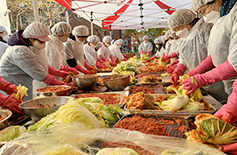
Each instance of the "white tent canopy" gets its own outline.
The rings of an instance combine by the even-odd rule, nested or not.
[[[191,9],[192,0],[106,0],[63,0],[55,0],[64,6],[70,9],[77,14],[91,22],[104,28],[109,29],[132,29],[151,28],[155,28],[168,27],[167,22],[169,15],[176,10],[181,9]]]

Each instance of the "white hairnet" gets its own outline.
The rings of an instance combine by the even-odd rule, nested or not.
[[[111,42],[112,40],[113,39],[109,36],[106,36],[103,38],[103,42],[106,43],[107,42]]]
[[[26,28],[23,32],[22,34],[23,38],[29,38],[33,36],[42,36],[49,35],[49,28],[48,30],[47,26],[40,22],[34,22],[32,23],[26,27]]]
[[[63,35],[71,33],[72,28],[71,27],[67,22],[58,22],[58,23],[54,25],[51,29],[51,32],[55,35]]]
[[[88,42],[92,43],[96,43],[100,42],[100,38],[96,35],[91,35],[93,36],[89,36],[87,39]]]
[[[89,34],[89,30],[86,26],[82,25],[78,26],[77,26],[73,28],[72,34],[75,36],[88,36]]]
[[[123,40],[121,39],[119,39],[115,41],[114,44],[117,44],[115,45],[119,44],[123,44]]]
[[[7,31],[5,27],[4,26],[0,26],[0,32]]]
[[[178,10],[171,14],[169,18],[168,19],[168,24],[171,29],[177,27],[185,25],[190,23],[196,18],[196,14],[192,11],[187,9],[180,9],[182,10]]]
[[[102,43],[100,42],[98,42],[95,48],[99,48],[102,47]]]
[[[148,41],[148,36],[146,34],[144,37],[143,35],[143,40],[147,39]]]
[[[161,38],[160,36],[158,39],[157,37],[154,41],[155,44],[161,44],[162,43]]]
[[[213,0],[192,0],[192,7],[194,11],[198,11],[196,10],[203,6],[207,4],[209,2],[215,1]]]

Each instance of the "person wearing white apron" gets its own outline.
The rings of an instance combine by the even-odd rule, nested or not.
[[[127,61],[127,60],[123,55],[120,49],[121,45],[122,47],[123,41],[122,39],[117,39],[119,40],[116,40],[113,44],[109,46],[109,50],[110,50],[112,55],[113,55],[115,61]]]
[[[103,43],[102,47],[98,50],[98,56],[101,60],[105,61],[109,61],[110,63],[110,65],[115,66],[116,64],[115,60],[114,59],[113,55],[112,55],[110,50],[109,47],[111,43],[112,39],[110,36],[105,36],[103,39]]]
[[[150,55],[152,50],[153,50],[153,46],[151,42],[148,41],[148,39],[149,39],[147,35],[143,36],[143,41],[140,45],[138,49],[139,49],[140,57],[144,56],[143,55],[143,54],[147,54]]]
[[[84,55],[84,42],[88,36],[89,35],[89,31],[87,27],[83,25],[81,25],[73,28],[72,35],[70,36],[69,37],[68,41],[65,43],[64,52],[66,60],[66,65],[70,66],[75,68],[82,73],[87,74],[91,74],[92,71],[95,71],[95,69],[89,65],[89,64],[85,58]]]
[[[61,77],[65,77],[69,73],[65,72],[61,72],[48,65],[46,54],[44,50],[45,46],[45,42],[50,41],[50,38],[48,37],[49,31],[47,27],[43,24],[39,22],[34,22],[26,27],[24,31],[21,30],[12,35],[8,40],[8,44],[11,46],[7,48],[6,53],[4,53],[0,62],[0,75],[9,82],[14,84],[18,86],[20,84],[28,88],[28,96],[25,97],[24,100],[25,101],[33,98],[33,84],[32,84],[34,79],[39,81],[43,81],[45,84],[52,85],[62,85],[64,84],[53,77],[52,75],[57,75],[61,74]]]
[[[162,47],[163,43],[162,45],[162,40],[160,39],[164,36],[160,36],[160,37],[155,39],[154,42],[156,46],[157,50],[154,56],[153,56],[146,61],[149,62],[156,58],[160,58],[160,51]]]

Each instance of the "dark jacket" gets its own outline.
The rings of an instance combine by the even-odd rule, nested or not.
[[[29,47],[29,39],[24,39],[22,36],[23,30],[19,30],[19,31],[13,34],[8,40],[8,45],[12,46],[17,45],[21,45]]]

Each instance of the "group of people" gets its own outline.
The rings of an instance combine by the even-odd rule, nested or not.
[[[4,36],[7,35],[5,27],[0,27],[0,32],[3,28],[5,34],[0,37],[0,43],[8,47],[4,50],[3,50],[0,62],[0,89],[2,93],[0,93],[0,105],[9,109],[15,113],[22,114],[22,110],[18,106],[20,103],[11,95],[13,92],[17,92],[17,86],[21,84],[28,88],[28,95],[23,99],[26,100],[33,99],[35,90],[46,85],[70,85],[62,82],[62,78],[70,74],[69,71],[76,75],[79,74],[92,74],[96,73],[98,68],[107,68],[104,62],[108,61],[114,67],[118,62],[127,60],[120,50],[123,43],[123,39],[118,39],[111,45],[112,38],[109,36],[105,36],[101,43],[99,37],[95,35],[89,36],[89,31],[87,27],[83,25],[77,26],[72,29],[68,23],[64,22],[60,22],[54,25],[51,29],[51,35],[47,26],[39,22],[35,22],[27,26],[25,30],[20,30],[12,35],[9,39],[4,40]],[[2,39],[5,42],[1,42]]]
[[[167,72],[171,73],[171,81],[174,85],[178,84],[179,77],[186,73],[190,77],[182,81],[183,89],[188,90],[187,95],[193,92],[198,88],[203,88],[210,94],[220,101],[228,101],[214,115],[227,122],[233,125],[237,120],[237,53],[237,20],[236,16],[237,12],[237,0],[193,0],[192,3],[193,10],[203,15],[203,18],[197,18],[196,12],[186,9],[178,10],[171,14],[168,20],[168,23],[170,30],[163,36],[154,40],[158,50],[156,54],[147,61],[150,61],[158,56],[163,61],[173,58],[178,58],[178,60],[173,61],[167,68]],[[221,146],[219,149],[226,152],[237,154],[237,143],[233,144]],[[174,40],[175,40],[176,45],[172,45]],[[178,41],[173,37],[177,36]]]

